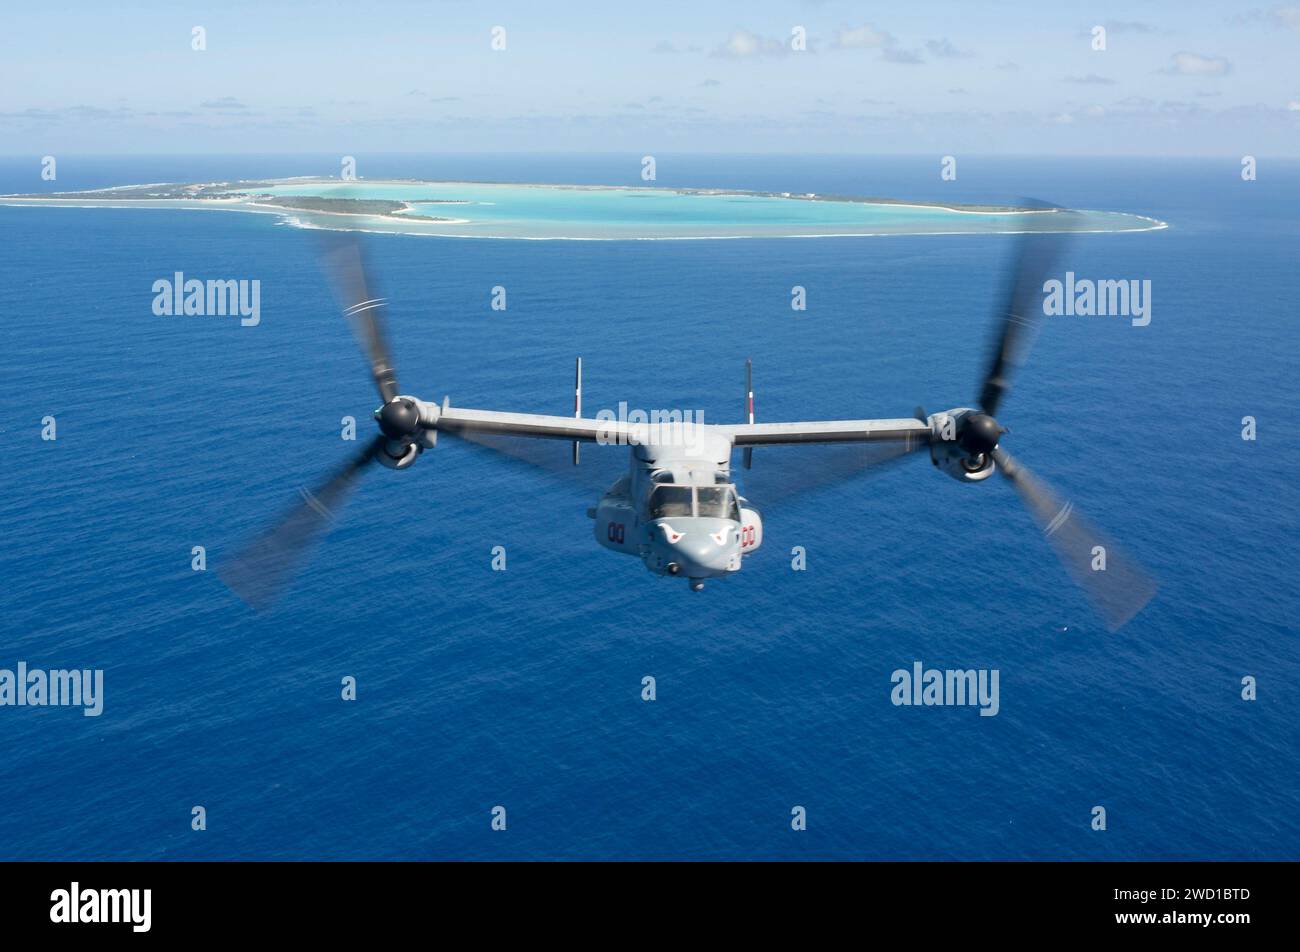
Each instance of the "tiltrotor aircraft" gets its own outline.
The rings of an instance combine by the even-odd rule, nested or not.
[[[333,279],[340,302],[367,355],[382,404],[373,412],[380,433],[313,491],[301,490],[302,499],[273,527],[250,544],[219,573],[230,588],[256,609],[269,605],[359,473],[372,461],[394,470],[406,470],[443,435],[484,443],[502,437],[571,442],[573,465],[579,464],[581,443],[597,445],[599,452],[627,452],[628,468],[588,511],[599,545],[640,560],[652,574],[682,578],[697,592],[709,580],[734,574],[763,543],[762,515],[734,483],[731,460],[737,448],[749,470],[754,448],[783,444],[874,444],[901,454],[924,449],[937,469],[962,483],[979,484],[998,472],[1011,482],[1073,576],[1114,631],[1148,602],[1155,588],[1143,571],[1000,445],[1006,430],[995,416],[1008,389],[1010,369],[1019,362],[1042,313],[1042,284],[1063,244],[1060,235],[1022,235],[999,318],[996,342],[975,405],[928,415],[918,407],[913,417],[792,422],[755,422],[752,386],[747,363],[747,421],[709,425],[671,418],[656,420],[589,418],[581,414],[581,358],[577,364],[573,417],[457,407],[400,393],[380,316],[386,300],[373,296],[361,248],[350,233],[322,232],[325,268]]]

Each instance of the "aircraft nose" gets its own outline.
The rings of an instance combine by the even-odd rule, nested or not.
[[[732,548],[728,545],[720,546],[707,537],[702,539],[696,538],[684,540],[676,546],[678,557],[684,568],[695,567],[713,570],[725,570]],[[687,570],[686,575],[699,574]]]
[[[661,528],[658,533],[658,547],[660,557],[664,564],[675,563],[679,567],[678,574],[693,578],[700,578],[722,575],[739,568],[740,544],[735,524],[725,520],[708,520],[708,524],[688,527],[677,525],[669,531]]]

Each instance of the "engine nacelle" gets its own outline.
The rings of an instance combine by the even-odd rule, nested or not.
[[[974,411],[964,409],[932,415],[928,418],[933,434],[930,444],[930,453],[933,464],[952,478],[969,483],[977,483],[989,478],[996,470],[996,464],[990,453],[971,453],[960,445],[959,440],[963,418]]]
[[[973,457],[967,455],[958,447],[954,446],[950,448],[932,446],[931,453],[934,464],[949,476],[963,482],[980,482],[990,477],[996,470],[996,464],[990,454],[979,454]]]
[[[605,495],[594,510],[590,510],[589,514],[595,520],[594,533],[597,542],[606,548],[629,554],[638,554],[641,548],[642,537],[638,529],[636,511],[627,496],[618,495]]]
[[[761,515],[757,510],[750,508],[743,499],[740,509],[741,519],[740,539],[741,543],[741,556],[748,556],[758,549],[762,545],[763,529]]]
[[[375,455],[378,461],[387,468],[400,470],[409,467],[421,453],[423,448],[419,443],[404,444],[390,442],[382,446]]]

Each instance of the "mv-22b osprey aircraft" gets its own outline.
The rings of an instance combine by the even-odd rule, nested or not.
[[[747,362],[747,421],[724,424],[583,417],[581,401],[581,362],[578,358],[573,417],[457,407],[400,393],[380,316],[386,300],[373,296],[361,247],[350,233],[320,232],[324,262],[342,306],[367,355],[382,404],[373,412],[380,433],[313,491],[300,490],[302,498],[275,526],[254,540],[218,573],[233,591],[255,608],[268,607],[361,470],[372,461],[394,470],[408,469],[442,434],[489,445],[500,437],[572,442],[572,464],[580,463],[580,445],[593,444],[608,453],[621,446],[628,454],[628,468],[589,511],[598,544],[641,560],[652,574],[682,578],[696,592],[709,580],[736,573],[764,541],[761,514],[734,483],[730,459],[739,448],[745,469],[751,468],[754,449],[772,445],[875,444],[898,455],[925,448],[935,468],[964,483],[979,484],[998,472],[1011,482],[1066,566],[1114,631],[1144,606],[1155,588],[1142,569],[1000,446],[1006,430],[996,419],[1013,365],[1018,363],[1042,314],[1042,285],[1064,242],[1059,234],[1022,235],[998,321],[997,338],[976,404],[927,415],[919,406],[912,417],[794,422],[755,422],[752,385]]]

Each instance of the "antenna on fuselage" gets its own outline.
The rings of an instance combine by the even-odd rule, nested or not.
[[[576,357],[575,378],[574,411],[575,419],[580,419],[582,415],[581,405],[582,401],[582,357]],[[576,440],[572,444],[572,459],[574,467],[580,464],[580,442]]]
[[[754,399],[752,381],[752,359],[746,358],[746,388],[747,398],[746,402],[747,414],[747,422],[752,425],[754,421]],[[745,469],[752,469],[752,458],[753,448],[747,445],[743,450],[743,464]]]

